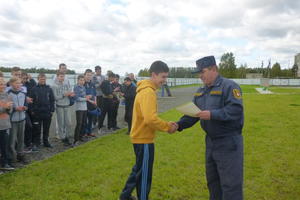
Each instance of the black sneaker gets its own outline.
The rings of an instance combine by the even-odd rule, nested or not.
[[[32,152],[38,152],[39,151],[37,146],[35,145],[33,145],[32,150]]]
[[[65,146],[68,146],[73,145],[69,142],[68,138],[66,138],[62,140]]]
[[[23,154],[18,154],[17,156],[17,160],[23,163],[24,164],[29,164],[30,162],[30,160]]]
[[[79,142],[78,141],[74,141],[72,145],[73,148],[79,145]]]
[[[44,147],[50,148],[54,148],[53,147],[49,142],[44,142]]]
[[[11,162],[9,161],[8,165],[12,167],[12,168],[16,168],[17,166],[16,167],[16,162]]]
[[[16,169],[8,164],[6,164],[0,168],[2,170],[10,171]]]
[[[138,199],[134,196],[130,196],[129,198],[119,198],[119,200],[136,200]]]

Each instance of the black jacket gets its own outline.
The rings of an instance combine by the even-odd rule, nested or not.
[[[132,84],[128,86],[126,86],[123,88],[125,101],[125,120],[127,120],[127,118],[132,116],[132,114],[134,103],[135,98],[136,94],[136,86]]]
[[[53,111],[54,113],[54,106],[55,100],[53,92],[49,85],[39,85],[39,84],[33,88],[30,94],[30,96],[33,100],[32,107],[32,115],[36,117],[43,118],[51,117],[52,113]]]
[[[104,96],[108,97],[106,96],[111,96],[112,99],[113,90],[112,87],[112,83],[111,85],[110,81],[106,80],[104,81],[103,81],[100,87],[104,95]]]
[[[23,84],[27,89],[27,96],[30,96],[30,94],[32,90],[37,84],[34,79],[30,79],[30,80],[26,82]]]

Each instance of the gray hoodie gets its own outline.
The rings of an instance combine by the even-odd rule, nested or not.
[[[9,95],[13,102],[13,110],[11,116],[11,122],[19,122],[25,120],[26,114],[25,116],[25,111],[18,111],[17,112],[16,107],[22,106],[26,106],[27,108],[26,96],[23,92],[19,91],[16,91],[12,89],[8,91],[8,95]]]
[[[68,96],[64,96],[65,93],[67,92],[71,92],[72,90],[70,85],[69,82],[65,82],[61,83],[57,81],[56,80],[52,86],[52,88],[54,95],[57,107],[58,106],[69,106],[70,102],[70,100]]]
[[[7,101],[12,101],[12,98],[7,95],[9,94],[5,93],[0,93],[0,125],[0,130],[5,130],[11,128],[10,117],[9,115],[12,109],[7,109],[3,107],[2,106],[1,104],[4,103],[9,102]]]

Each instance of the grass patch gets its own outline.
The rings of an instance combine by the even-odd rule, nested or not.
[[[279,87],[273,86],[269,88],[269,90],[275,93],[284,93],[291,94],[289,93],[296,94],[300,94],[300,88],[298,87],[299,88],[295,87],[294,88],[290,87]]]
[[[0,176],[0,199],[10,200],[31,199],[55,200],[82,199],[113,200],[117,198],[128,176],[134,162],[133,149],[124,130],[117,133],[103,137],[57,155],[49,159],[31,164],[25,168]],[[300,106],[290,106],[299,103],[300,95],[256,95],[244,94],[245,114],[244,140],[245,146],[245,188],[245,199],[252,200],[275,200],[299,199],[300,194],[300,150],[299,146],[300,136],[299,132],[300,128],[299,120]],[[163,133],[157,133],[153,181],[151,195],[151,199],[158,200],[208,200],[208,193],[206,185],[204,162],[204,153],[205,149],[204,140],[204,134],[198,124],[193,127],[178,134],[170,135]],[[171,110],[161,115],[164,119],[176,120],[181,116],[177,111]]]
[[[255,88],[259,87],[261,86],[255,85],[240,85],[240,86],[242,90],[243,94],[252,93],[258,93]]]

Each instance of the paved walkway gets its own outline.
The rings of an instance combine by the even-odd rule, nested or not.
[[[197,89],[197,87],[187,87],[183,88],[175,88],[171,89],[173,97],[158,97],[158,112],[164,112],[168,110],[188,102],[192,100],[193,94]],[[50,142],[53,146],[53,148],[44,148],[42,145],[39,149],[39,152],[34,152],[26,154],[27,159],[31,161],[36,160],[42,160],[50,157],[56,154],[71,148],[71,146],[64,146],[60,140],[56,138],[55,129],[55,116],[54,114],[52,121],[50,129]],[[126,128],[127,124],[124,121],[124,113],[125,107],[120,105],[118,112],[118,126],[121,128]],[[74,133],[74,129],[76,124],[75,111],[72,111],[72,130],[71,135],[75,134]],[[102,134],[100,135],[97,134],[97,129],[94,129],[94,133],[96,133],[98,138],[104,135],[114,133],[111,131],[106,130],[108,129],[103,128],[104,130]],[[26,166],[21,163],[16,163],[16,167],[20,168]],[[96,138],[86,138],[84,142],[80,142],[80,144],[87,142]],[[104,123],[106,125],[106,119]],[[157,94],[160,96],[160,93]]]

